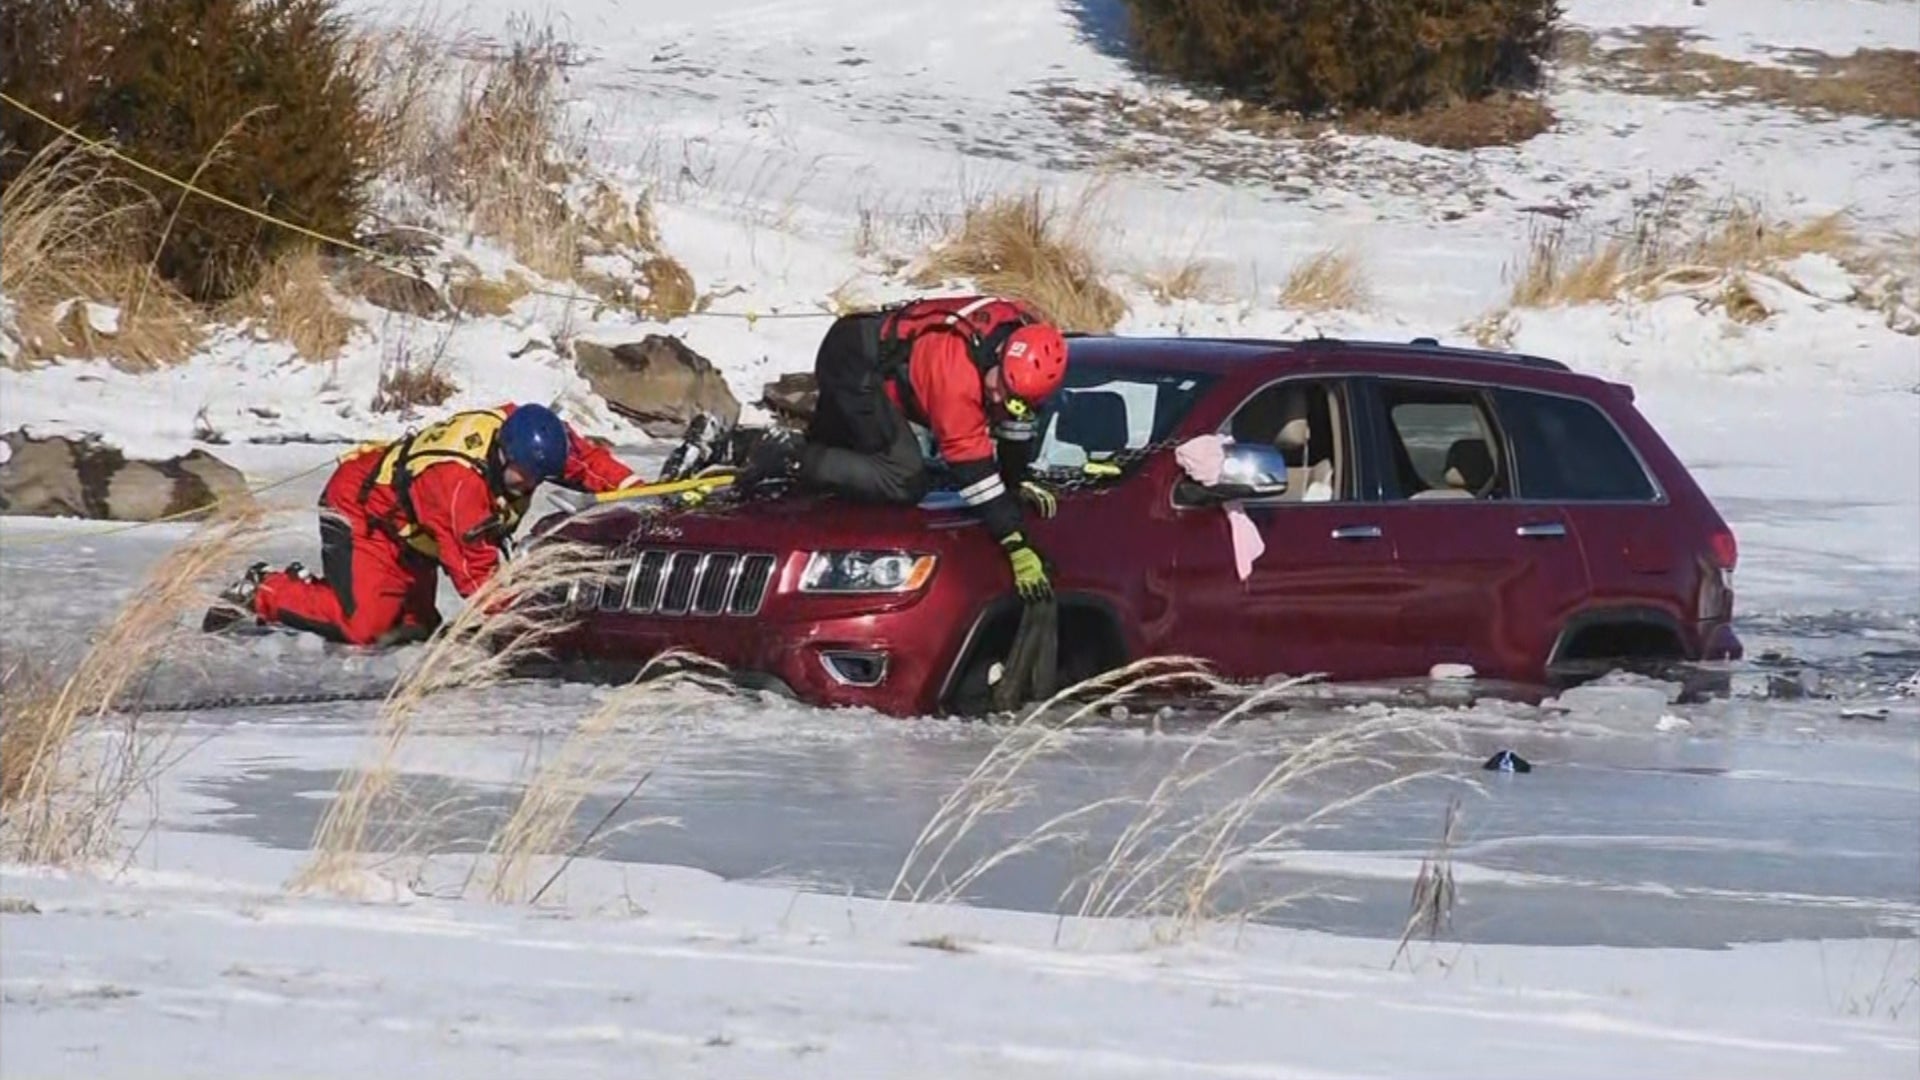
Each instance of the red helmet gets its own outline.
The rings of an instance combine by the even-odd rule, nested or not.
[[[1050,324],[1036,323],[1020,327],[1009,336],[1002,350],[1000,365],[1003,385],[1010,394],[1029,402],[1042,401],[1059,389],[1065,378],[1067,363],[1067,344],[1060,331]]]

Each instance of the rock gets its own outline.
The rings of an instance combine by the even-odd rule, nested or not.
[[[120,450],[100,443],[96,437],[74,440],[61,437],[35,439],[18,430],[3,437],[9,454],[0,468],[0,512],[8,515],[69,516],[125,521],[145,521],[179,514],[197,517],[221,500],[227,505],[245,505],[252,500],[241,472],[202,450],[158,461],[128,460]]]
[[[423,279],[383,268],[359,259],[341,258],[333,261],[328,273],[336,288],[346,295],[362,297],[370,303],[390,311],[433,319],[444,317],[451,312],[447,302],[433,286]]]
[[[638,423],[650,436],[680,438],[694,414],[712,412],[730,428],[738,419],[741,406],[713,365],[674,336],[650,335],[639,342],[611,345],[581,340],[574,343],[575,369],[615,412]]]
[[[0,466],[0,512],[8,515],[27,514],[43,516],[90,516],[71,445],[64,439],[35,440],[27,438],[22,431],[4,436],[10,454],[5,464]]]
[[[175,480],[158,466],[142,461],[124,461],[121,467],[107,475],[107,490],[104,516],[110,520],[133,521],[150,521],[167,515],[174,502]]]
[[[194,505],[203,505],[207,502],[219,501],[225,504],[238,504],[250,501],[250,492],[244,473],[204,450],[195,449],[183,457],[174,459],[180,470],[199,482],[205,490],[206,498]]]
[[[781,421],[792,426],[805,426],[817,408],[818,390],[815,378],[811,373],[790,373],[766,384],[760,404]]]

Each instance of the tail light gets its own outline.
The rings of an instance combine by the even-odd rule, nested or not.
[[[1733,595],[1731,578],[1738,556],[1736,539],[1730,529],[1721,524],[1709,537],[1708,566],[1703,568],[1697,600],[1696,615],[1701,621],[1730,619],[1732,615]]]
[[[1710,555],[1716,568],[1729,572],[1735,569],[1738,558],[1738,546],[1734,535],[1731,530],[1723,525],[1715,530],[1711,535],[1709,545]]]

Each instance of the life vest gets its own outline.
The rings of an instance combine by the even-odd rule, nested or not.
[[[969,296],[908,301],[880,309],[883,317],[879,328],[877,365],[879,373],[893,384],[900,402],[910,418],[924,419],[927,415],[912,387],[909,372],[913,343],[925,333],[956,333],[965,339],[967,354],[982,377],[999,363],[1001,350],[1014,331],[1037,321],[1033,314],[1017,303],[999,297]]]
[[[360,496],[363,506],[375,487],[387,486],[393,493],[398,510],[398,520],[383,521],[397,538],[423,554],[438,559],[438,543],[421,527],[411,496],[411,484],[425,468],[453,462],[478,472],[493,494],[494,515],[476,533],[484,531],[512,532],[530,505],[531,493],[514,499],[501,495],[492,473],[491,452],[506,415],[501,409],[463,411],[387,445],[378,465],[362,485]],[[463,539],[480,539],[477,534]]]

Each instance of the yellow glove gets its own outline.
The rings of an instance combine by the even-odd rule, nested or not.
[[[1051,519],[1056,516],[1058,508],[1057,497],[1048,489],[1039,483],[1031,480],[1021,482],[1018,488],[1019,497],[1031,507],[1043,519]]]
[[[1016,590],[1023,600],[1031,602],[1045,599],[1053,594],[1042,558],[1025,540],[1021,533],[1015,532],[1002,540],[1012,571]]]

